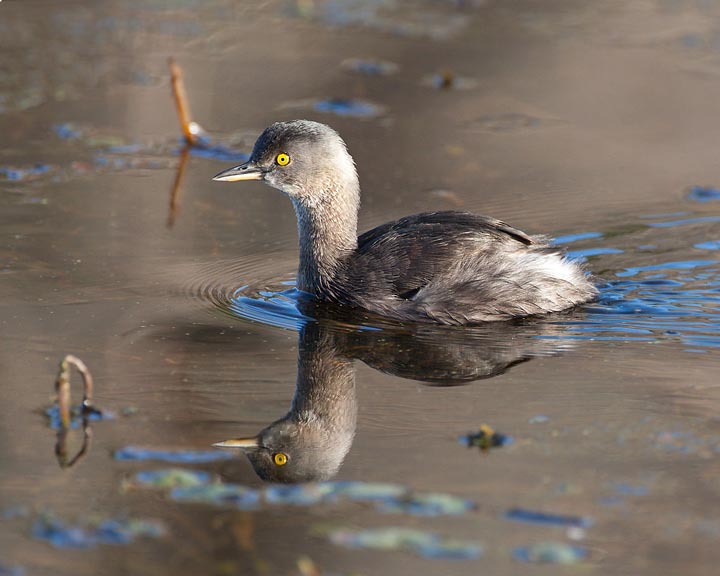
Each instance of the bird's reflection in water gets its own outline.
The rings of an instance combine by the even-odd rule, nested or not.
[[[328,479],[336,474],[351,445],[356,430],[357,404],[355,390],[355,371],[352,360],[342,353],[342,333],[329,330],[322,323],[309,322],[301,329],[299,338],[296,388],[289,413],[264,429],[255,437],[224,441],[218,445],[240,447],[244,449],[256,472],[263,480],[288,483]]]
[[[227,440],[216,446],[243,448],[260,479],[272,482],[292,483],[325,480],[335,476],[352,444],[357,422],[354,359],[359,359],[375,369],[402,377],[427,382],[434,385],[457,385],[501,374],[510,367],[538,355],[552,354],[560,349],[562,340],[541,338],[545,336],[557,337],[564,328],[551,322],[495,323],[471,329],[451,329],[427,325],[403,329],[368,331],[321,319],[305,323],[300,329],[296,389],[290,410],[285,416],[263,429],[257,436]]]

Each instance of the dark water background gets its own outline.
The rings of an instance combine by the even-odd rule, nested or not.
[[[309,555],[325,572],[375,574],[546,574],[575,571],[596,574],[713,574],[720,560],[720,362],[720,163],[720,9],[713,2],[670,0],[635,2],[364,1],[242,2],[206,0],[116,2],[4,0],[0,10],[0,574],[295,574],[298,557]],[[166,61],[171,54],[183,65],[194,116],[218,140],[242,154],[272,120],[306,117],[329,123],[341,133],[357,163],[363,189],[360,229],[416,211],[460,208],[496,216],[528,232],[552,234],[599,278],[601,300],[573,313],[503,328],[399,330],[379,323],[330,321],[326,329],[352,341],[345,353],[355,358],[358,418],[355,438],[336,479],[398,483],[415,491],[451,493],[476,503],[471,512],[429,517],[378,512],[366,504],[264,505],[255,510],[179,502],[158,491],[126,488],[134,473],[170,464],[117,461],[112,453],[127,446],[205,451],[217,440],[252,434],[286,413],[294,391],[300,317],[291,287],[296,259],[296,222],[287,198],[259,184],[219,185],[209,179],[236,159],[190,154],[179,191],[170,200],[180,155]],[[51,405],[56,363],[68,352],[86,361],[97,381],[96,405],[116,413],[115,420],[94,423],[92,445],[84,459],[62,472],[54,455],[55,434],[42,412]],[[483,556],[470,560],[427,559],[407,551],[346,549],[321,536],[330,527],[364,529],[384,526],[416,528],[483,545]],[[123,517],[162,521],[166,536],[86,549],[56,548],[36,536],[49,512],[69,525]],[[525,565],[515,549],[546,541],[583,546],[587,555],[576,568]],[[228,460],[185,467],[213,472],[225,482],[263,488],[246,459],[240,455]],[[519,523],[504,516],[513,507],[593,519],[585,528]],[[456,441],[484,423],[513,438],[513,443],[483,454]],[[469,379],[494,375],[457,386],[429,385],[418,380]],[[346,62],[353,57],[391,63],[383,65]],[[79,430],[69,437],[71,451],[81,443]]]

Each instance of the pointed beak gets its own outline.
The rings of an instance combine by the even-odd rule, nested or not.
[[[227,440],[213,444],[214,447],[236,448],[247,449],[251,449],[260,447],[260,440],[258,435],[253,437],[233,439]]]
[[[213,181],[225,181],[230,182],[244,180],[261,180],[266,172],[251,161],[248,162],[232,168],[223,171],[213,177]]]

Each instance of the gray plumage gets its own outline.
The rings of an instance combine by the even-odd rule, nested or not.
[[[297,215],[300,249],[298,288],[323,300],[347,304],[400,321],[430,321],[448,324],[467,324],[501,320],[565,310],[594,298],[598,292],[580,266],[570,261],[542,237],[528,235],[494,218],[453,211],[418,214],[384,224],[357,237],[357,217],[360,201],[359,182],[353,161],[339,135],[327,126],[312,121],[298,120],[270,125],[258,139],[248,163],[217,174],[216,180],[260,179],[291,197]],[[289,157],[287,165],[278,164],[278,153]]]

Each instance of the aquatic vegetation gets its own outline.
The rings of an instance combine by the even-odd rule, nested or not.
[[[43,176],[50,175],[58,169],[48,164],[36,164],[30,167],[18,167],[0,166],[0,176],[4,176],[7,181],[16,182],[20,182],[36,180]]]
[[[229,506],[245,510],[256,508],[260,502],[260,493],[253,489],[241,485],[216,483],[214,484],[204,484],[192,486],[182,486],[173,488],[170,493],[170,498],[177,501]]]
[[[514,508],[507,511],[503,516],[507,520],[564,527],[574,527],[587,528],[593,525],[593,519],[588,517],[557,514],[519,508]]]
[[[157,538],[163,536],[167,531],[161,522],[154,520],[126,519],[108,519],[73,525],[69,524],[58,518],[51,513],[47,512],[40,515],[33,525],[33,536],[38,539],[47,541],[56,548],[91,548],[99,544],[110,544],[119,545],[132,543],[136,538],[143,537]]]
[[[628,496],[645,496],[649,494],[649,488],[645,486],[641,485],[636,485],[620,482],[615,482],[611,484],[614,491],[618,494]]]
[[[383,107],[368,101],[356,99],[333,98],[329,99],[316,101],[313,105],[313,109],[318,112],[325,113],[331,113],[339,116],[343,116],[359,118],[371,118],[381,116],[384,112]]]
[[[296,2],[289,11],[293,16],[316,21],[331,27],[353,27],[362,28],[403,37],[418,38],[425,38],[433,40],[446,40],[455,36],[465,28],[469,20],[468,15],[459,10],[450,10],[428,5],[420,12],[405,9],[405,5],[397,0],[347,0],[340,2]]]
[[[501,434],[492,429],[489,425],[482,424],[478,432],[470,433],[459,438],[460,443],[470,448],[476,447],[485,452],[492,448],[507,446],[513,442],[512,436]]]
[[[711,240],[713,241],[708,241],[700,243],[694,245],[695,248],[709,250],[720,250],[720,240]]]
[[[547,416],[542,414],[538,414],[530,418],[528,421],[531,424],[539,424],[548,422],[551,419]]]
[[[414,529],[399,527],[380,528],[360,530],[344,529],[331,529],[325,534],[329,541],[336,545],[351,548],[382,550],[388,551],[397,550],[402,550],[416,553],[423,557],[465,560],[479,558],[482,554],[482,546],[477,543],[443,539],[434,533]]]
[[[330,497],[334,495],[334,486],[329,483],[320,483],[318,484],[290,485],[276,485],[268,486],[263,492],[266,501],[271,504],[286,504],[302,506],[309,506],[328,501]]]
[[[653,435],[652,440],[656,448],[660,449],[665,452],[683,454],[702,454],[709,455],[713,453],[720,453],[720,436],[699,437],[693,431],[660,431]]]
[[[368,502],[379,501],[386,501],[392,499],[401,498],[407,494],[407,488],[398,484],[376,483],[371,482],[351,481],[338,481],[332,483],[333,492],[336,496],[348,499],[354,501]]]
[[[343,61],[340,66],[346,70],[372,76],[388,76],[396,73],[399,67],[396,63],[381,60],[377,60],[356,58],[352,58]]]
[[[691,188],[687,196],[688,199],[698,202],[704,203],[717,200],[720,200],[720,189],[709,187],[696,186]]]
[[[385,512],[403,513],[421,516],[460,515],[467,513],[475,508],[475,504],[470,500],[448,494],[436,493],[416,493],[405,497],[384,499],[380,501],[379,510]]]
[[[513,555],[515,559],[525,562],[544,564],[559,564],[568,565],[580,562],[588,557],[588,552],[586,548],[561,542],[543,542],[524,547],[514,548]]]
[[[179,468],[141,471],[135,474],[133,478],[129,482],[129,486],[140,487],[146,487],[162,489],[170,489],[178,487],[185,488],[209,484],[212,480],[212,476],[208,473],[203,471],[188,470]]]
[[[281,484],[271,484],[258,490],[238,484],[214,482],[210,474],[181,469],[139,471],[127,484],[134,488],[156,488],[169,490],[169,497],[174,500],[219,505],[228,505],[251,509],[262,503],[273,506],[289,505],[294,506],[338,505],[344,502],[372,503],[378,511],[389,513],[399,513],[422,516],[462,515],[475,509],[475,503],[465,498],[443,493],[417,493],[404,486],[393,484],[352,481],[324,482],[287,485]]]
[[[114,459],[122,461],[158,461],[170,463],[196,464],[201,463],[206,463],[231,459],[235,456],[229,452],[202,450],[167,450],[130,446],[114,451]]]
[[[24,518],[29,515],[29,509],[25,506],[21,505],[17,505],[4,509],[0,514],[3,519],[7,519]]]

